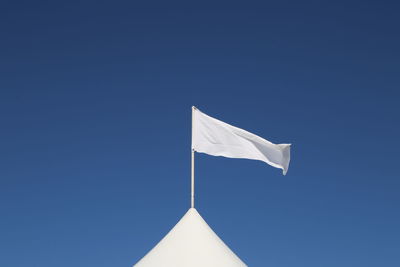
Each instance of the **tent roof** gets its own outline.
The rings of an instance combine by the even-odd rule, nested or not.
[[[215,233],[208,225],[200,215],[195,208],[191,208],[165,237],[144,257],[133,267],[221,267],[246,267],[247,265],[240,260]]]

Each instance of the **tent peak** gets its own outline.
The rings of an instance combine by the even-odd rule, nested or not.
[[[241,261],[215,233],[208,225],[195,208],[190,208],[180,220],[160,242],[144,257],[133,267],[153,267],[157,266],[170,267],[202,267],[206,266],[211,267],[246,267],[247,265]]]

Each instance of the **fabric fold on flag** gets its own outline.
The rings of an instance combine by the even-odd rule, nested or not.
[[[243,158],[263,161],[272,166],[283,170],[283,174],[286,174],[289,166],[290,158],[290,148],[291,144],[275,144],[254,134],[216,119],[205,114],[193,106],[192,149],[197,152],[204,153],[215,156],[222,156],[230,158]]]

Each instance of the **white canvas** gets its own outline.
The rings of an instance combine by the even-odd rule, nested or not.
[[[215,233],[208,225],[200,215],[195,208],[191,208],[167,235],[144,257],[133,267],[245,267],[247,265],[241,261]]]

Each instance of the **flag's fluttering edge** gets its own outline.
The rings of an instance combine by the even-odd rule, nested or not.
[[[282,169],[284,176],[288,170],[290,159],[290,144],[274,144],[254,134],[211,117],[203,113],[196,108],[193,108],[192,148],[194,151],[216,156],[222,156],[230,158],[243,158],[263,161],[274,167]]]

